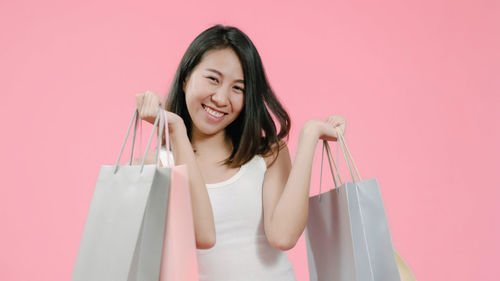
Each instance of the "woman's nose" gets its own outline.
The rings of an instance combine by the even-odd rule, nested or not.
[[[226,105],[229,104],[229,90],[225,87],[221,87],[217,89],[211,97],[212,100],[217,106],[221,107]]]

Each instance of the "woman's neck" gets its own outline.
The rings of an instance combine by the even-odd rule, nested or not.
[[[222,130],[216,134],[212,135],[208,135],[202,134],[200,132],[193,128],[192,132],[191,143],[196,156],[199,160],[212,162],[215,161],[220,161],[226,159],[231,153],[233,148],[232,147],[231,141],[226,135],[224,130]]]

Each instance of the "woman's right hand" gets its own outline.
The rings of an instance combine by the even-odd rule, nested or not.
[[[138,110],[139,116],[141,119],[146,121],[152,124],[154,124],[156,118],[158,113],[159,105],[164,108],[161,103],[161,99],[158,95],[151,91],[145,91],[147,92],[136,94],[136,106]],[[183,120],[180,116],[174,113],[165,110],[169,131],[169,133],[173,133],[176,131],[185,127]]]

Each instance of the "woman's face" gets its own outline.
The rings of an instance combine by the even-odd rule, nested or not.
[[[215,49],[205,52],[200,62],[190,73],[183,85],[186,101],[188,111],[192,120],[192,127],[193,133],[199,133],[207,135],[213,135],[223,130],[238,117],[243,108],[245,99],[243,70],[237,55],[233,50],[229,48],[223,49]]]

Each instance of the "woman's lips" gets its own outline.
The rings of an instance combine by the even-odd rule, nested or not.
[[[218,111],[219,110],[215,110],[211,107],[202,104],[202,106],[208,118],[215,121],[219,121],[222,120],[227,113]]]

